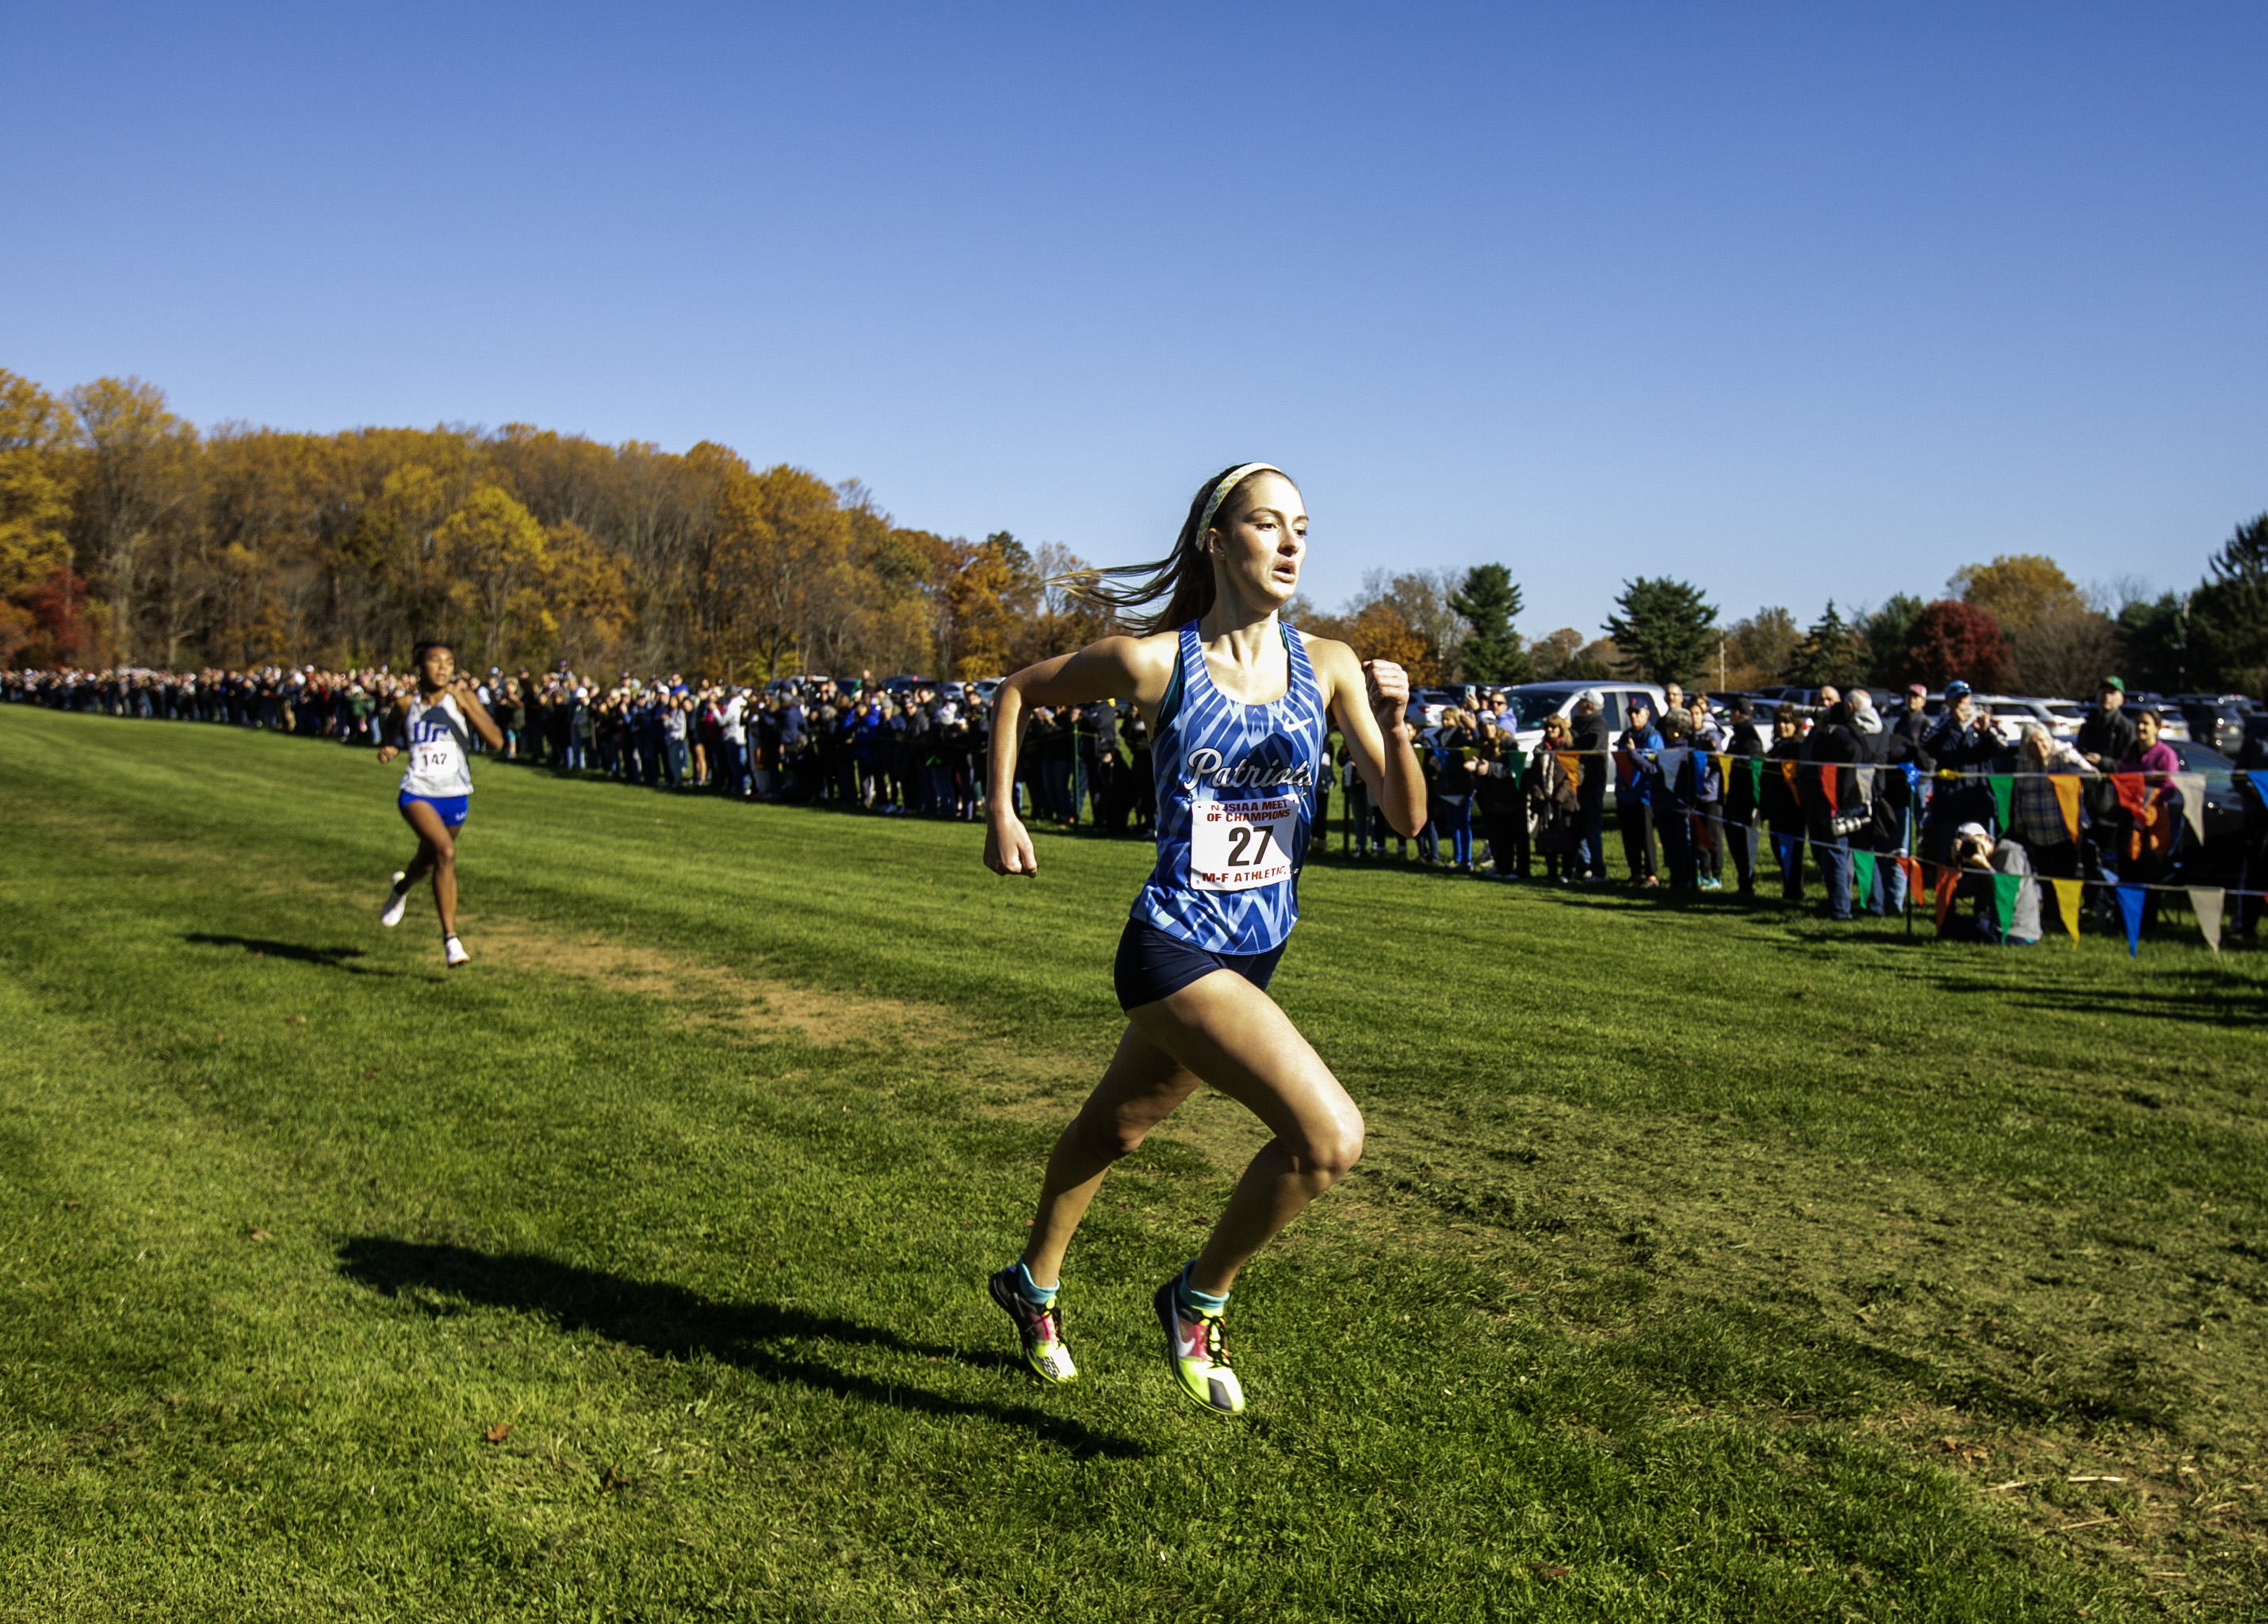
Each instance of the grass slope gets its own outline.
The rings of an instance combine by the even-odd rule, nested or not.
[[[1373,1131],[1366,1159],[1240,1282],[1233,1322],[1256,1413],[1226,1425],[1183,1406],[1154,1368],[1145,1295],[1194,1242],[1258,1136],[1233,1106],[1205,1097],[1113,1176],[1066,1276],[1079,1385],[1043,1392],[1015,1366],[980,1280],[1015,1251],[1044,1150],[1116,1036],[1107,960],[1146,854],[1137,845],[1043,836],[1041,878],[1011,885],[981,871],[975,829],[718,805],[487,766],[463,859],[472,970],[444,974],[423,896],[400,932],[379,930],[373,907],[408,844],[370,758],[304,740],[0,709],[0,810],[12,835],[0,922],[0,1616],[30,1618],[1130,1619],[1941,1620],[2235,1616],[2260,1605],[2267,1366],[2262,961],[2174,945],[2005,952],[1907,943],[1890,930],[1316,865],[1278,995],[1363,1102]]]

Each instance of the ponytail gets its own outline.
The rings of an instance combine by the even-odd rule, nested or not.
[[[1058,578],[1074,598],[1125,619],[1129,630],[1135,636],[1152,635],[1201,618],[1214,606],[1216,584],[1204,540],[1218,512],[1245,482],[1262,473],[1283,473],[1266,463],[1241,463],[1225,469],[1199,488],[1169,556],[1152,563],[1083,570]],[[1164,598],[1164,608],[1146,614],[1129,614]]]

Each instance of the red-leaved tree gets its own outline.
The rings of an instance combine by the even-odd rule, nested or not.
[[[2009,678],[2008,658],[1998,621],[1991,613],[1958,600],[1946,599],[1926,605],[1910,623],[1904,650],[1909,678],[1939,689],[1956,677],[1986,691],[2001,687]]]

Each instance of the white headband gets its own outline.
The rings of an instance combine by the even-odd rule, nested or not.
[[[1223,476],[1214,488],[1205,505],[1194,538],[1200,547],[1219,505],[1228,493],[1245,479],[1258,472],[1266,471],[1283,474],[1280,469],[1262,461],[1240,466]]]

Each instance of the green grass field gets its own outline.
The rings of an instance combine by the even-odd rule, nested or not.
[[[0,1616],[14,1619],[2041,1620],[2259,1616],[2268,1591],[2267,1002],[2263,959],[2176,941],[1999,952],[1810,919],[1316,864],[1277,993],[1366,1110],[1366,1158],[1243,1275],[1231,1317],[1254,1414],[1223,1423],[1171,1393],[1152,1345],[1147,1293],[1195,1245],[1258,1134],[1236,1106],[1205,1096],[1113,1176],[1065,1275],[1079,1385],[1043,1391],[1021,1370],[982,1277],[1016,1253],[1044,1152],[1116,1036],[1107,968],[1143,847],[1045,835],[1035,883],[985,874],[976,829],[694,800],[484,765],[463,856],[468,971],[442,972],[428,897],[390,934],[374,910],[409,846],[370,755],[299,739],[0,708],[0,801],[11,850],[0,904]]]

